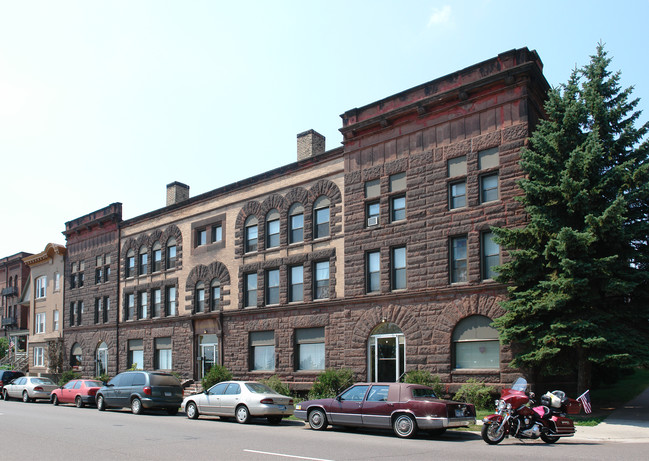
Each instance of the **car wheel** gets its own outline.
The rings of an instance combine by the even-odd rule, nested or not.
[[[394,419],[393,426],[394,433],[399,437],[404,438],[413,438],[417,431],[416,423],[413,417],[407,414],[401,414]]]
[[[9,401],[10,399],[10,398],[7,391],[5,390],[4,389],[3,396],[5,401]]]
[[[106,406],[104,397],[101,395],[97,397],[97,407],[98,411],[104,411],[106,410]]]
[[[84,403],[83,402],[81,396],[77,396],[75,399],[75,404],[77,408],[82,408],[84,407]]]
[[[250,418],[250,414],[248,409],[245,405],[241,405],[236,409],[235,416],[236,420],[238,423],[245,424],[249,422]]]
[[[171,408],[167,408],[166,411],[168,415],[173,416],[177,414],[179,410],[179,408],[177,407],[173,407]]]
[[[559,437],[555,436],[551,436],[544,433],[541,434],[541,439],[546,443],[551,444],[556,443],[559,439]]]
[[[55,406],[59,405],[59,400],[57,396],[58,395],[52,395],[51,399],[51,403]]]
[[[27,392],[28,391],[24,391],[22,395],[22,401],[26,403],[29,403],[31,400]]]
[[[134,398],[131,402],[131,410],[133,414],[137,415],[142,414],[143,409],[141,401],[139,398]]]
[[[317,408],[309,412],[308,418],[308,422],[311,429],[318,430],[325,430],[328,424],[327,419],[325,412],[321,409]]]
[[[487,423],[483,425],[481,433],[483,440],[487,443],[491,445],[495,445],[501,442],[505,437],[505,429],[500,427],[501,425],[497,423]]]
[[[186,414],[189,419],[197,419],[199,415],[199,410],[198,412],[197,405],[193,402],[189,402],[186,406]]]
[[[267,418],[268,422],[273,425],[278,425],[281,423],[282,419],[282,417],[280,416],[270,416],[268,417]]]

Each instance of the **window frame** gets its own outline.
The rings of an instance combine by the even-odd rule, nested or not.
[[[375,250],[371,250],[366,252],[365,257],[365,277],[366,281],[365,286],[365,293],[367,294],[380,293],[381,289],[381,253],[379,249]],[[376,271],[372,271],[372,257],[378,258],[378,267]],[[376,289],[373,289],[373,281],[377,283]]]
[[[294,265],[289,267],[288,271],[289,281],[289,288],[288,293],[289,299],[289,303],[304,302],[304,265]],[[299,283],[295,283],[295,276],[293,270],[299,268],[301,281]],[[298,300],[296,298],[294,291],[299,285],[300,295]]]
[[[391,262],[390,266],[391,276],[391,291],[407,290],[407,247],[404,245],[391,248]],[[397,252],[403,251],[403,266],[397,266]],[[401,274],[403,274],[403,284],[398,283],[401,278]]]
[[[248,308],[257,307],[258,295],[258,274],[255,272],[252,272],[244,274],[244,301],[243,299],[244,308]],[[251,284],[250,283],[253,276],[254,278],[254,289],[250,288]]]
[[[331,295],[330,290],[331,279],[330,268],[330,260],[324,260],[322,261],[315,261],[313,265],[313,300],[319,300],[330,299]],[[318,272],[324,270],[325,265],[327,270],[327,278],[318,278]],[[326,296],[319,295],[319,290],[326,290]],[[326,282],[326,288],[325,285],[325,280]],[[317,266],[321,266],[320,268]]]
[[[276,359],[277,361],[275,342],[275,332],[271,329],[266,331],[254,331],[249,333],[249,367],[250,371],[261,371],[266,372],[276,370]],[[272,350],[272,356],[273,358],[271,367],[257,367],[256,355],[257,348],[265,348],[262,350]]]
[[[451,237],[449,243],[449,279],[451,284],[468,283],[468,236],[466,235],[459,235]],[[465,254],[463,259],[456,257],[456,247],[455,242],[458,242],[462,240],[464,241],[464,252]],[[464,271],[464,278],[461,280],[457,279],[457,275],[460,271]],[[457,267],[457,263],[463,261],[463,267]]]
[[[301,203],[297,202],[290,206],[288,220],[288,230],[289,244],[293,244],[300,243],[304,242],[304,207]],[[302,218],[300,227],[294,226],[294,218],[298,217]],[[297,233],[299,232],[299,238]]]
[[[331,200],[326,195],[321,195],[315,200],[313,208],[313,239],[323,239],[331,236],[330,221],[331,223]],[[326,211],[326,220],[320,215]]]
[[[499,176],[497,171],[483,174],[479,176],[480,196],[480,202],[481,204],[493,202],[500,200]],[[490,178],[495,178],[495,187],[489,189],[485,189],[485,180]],[[486,199],[485,195],[495,190],[495,198]]]
[[[280,272],[279,267],[275,269],[270,269],[265,272],[266,285],[265,302],[266,305],[280,305]],[[271,276],[275,279],[274,283],[275,284],[271,285]]]
[[[496,273],[491,268],[500,266],[501,258],[500,245],[493,241],[493,237],[495,237],[495,233],[489,230],[481,233],[481,237],[480,241],[481,245],[481,280],[486,281],[495,280]],[[486,240],[490,235],[492,238],[492,244],[498,247],[498,252],[494,254],[486,254],[487,244]],[[497,257],[498,262],[495,264],[488,263],[486,259],[496,257]],[[492,272],[495,273],[493,277],[489,276]]]
[[[325,327],[312,327],[308,328],[294,329],[295,345],[295,370],[307,372],[321,371],[325,370],[326,364],[326,346]],[[302,346],[309,346],[311,345],[321,345],[321,352],[320,348],[316,349],[317,353],[321,355],[321,360],[317,361],[322,363],[321,367],[302,367],[303,355]],[[300,338],[302,332],[306,336],[310,336],[312,337]],[[318,333],[318,335],[308,335],[309,332]]]
[[[42,334],[46,332],[46,313],[36,313],[35,316],[35,323],[34,328],[35,334]]]
[[[244,227],[244,253],[253,253],[259,251],[259,238],[258,219],[254,216],[249,216],[246,220]],[[252,235],[254,228],[254,238]]]

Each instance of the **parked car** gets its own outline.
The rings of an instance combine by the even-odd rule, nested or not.
[[[10,370],[0,370],[0,398],[4,398],[3,389],[5,385],[9,383],[13,380],[18,377],[24,376],[24,373],[22,371]]]
[[[95,396],[98,390],[105,384],[100,381],[94,380],[75,379],[70,381],[63,386],[52,391],[50,399],[52,404],[57,405],[60,403],[74,403],[79,408],[81,408],[88,404],[95,404]]]
[[[38,399],[45,399],[49,400],[51,392],[58,387],[53,381],[45,377],[35,377],[23,376],[13,380],[11,383],[4,385],[3,393],[5,400],[9,400],[11,398],[22,398],[23,402],[29,402]]]
[[[189,419],[196,419],[201,415],[207,415],[223,417],[234,417],[238,423],[248,423],[252,417],[264,417],[272,424],[279,424],[284,417],[292,416],[294,409],[293,400],[290,396],[281,395],[262,383],[251,381],[227,381],[216,384],[202,393],[192,395],[185,398],[182,403],[182,407]]]
[[[118,374],[97,392],[96,396],[97,410],[103,411],[110,407],[117,408],[130,407],[133,414],[140,414],[146,409],[164,409],[170,415],[176,415],[183,400],[183,391],[179,380],[170,373],[145,371],[129,371]]]
[[[336,425],[375,428],[391,428],[397,436],[404,438],[414,437],[418,430],[427,431],[433,435],[441,435],[450,427],[460,427],[475,423],[475,409],[472,404],[438,399],[432,388],[422,385],[403,383],[358,383],[345,390],[335,398],[306,401],[296,405],[295,416],[309,422],[310,427],[315,430],[325,430],[329,424]]]

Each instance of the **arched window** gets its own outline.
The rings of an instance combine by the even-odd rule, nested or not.
[[[205,290],[203,281],[196,284],[195,303],[195,313],[204,312],[205,308]]]
[[[152,247],[152,255],[153,259],[152,272],[157,272],[161,271],[162,267],[162,254],[161,245],[159,241],[155,241]]]
[[[176,240],[172,237],[167,241],[166,252],[166,269],[172,269],[176,267]]]
[[[266,248],[271,248],[280,246],[280,217],[279,213],[277,209],[272,209],[267,213],[266,218]]]
[[[257,251],[258,247],[258,221],[255,216],[251,216],[246,219],[245,225],[245,253],[253,252]]]
[[[329,227],[330,213],[330,200],[325,196],[321,196],[314,202],[314,223],[313,238],[315,239],[329,236],[330,231]]]
[[[135,274],[135,253],[133,249],[129,249],[127,253],[126,258],[125,265],[126,277],[133,277]]]
[[[221,288],[219,279],[213,279],[211,282],[211,290],[210,294],[211,310],[214,311],[218,310],[220,306]]]
[[[479,315],[474,315],[464,319],[458,323],[452,335],[454,369],[499,369],[499,356],[500,346],[497,330],[490,325],[492,321],[487,317]]]
[[[144,246],[142,246],[139,251],[139,263],[138,261],[139,269],[139,275],[145,275],[147,274],[148,266],[148,257],[147,248]]]
[[[105,342],[101,342],[97,347],[96,356],[96,376],[99,377],[103,375],[107,374],[108,358],[108,347]]]
[[[300,203],[295,203],[290,207],[289,212],[289,243],[295,243],[302,242],[304,238],[304,206]]]
[[[82,364],[82,355],[83,355],[81,347],[78,343],[74,343],[71,349],[70,360],[70,366],[73,368],[79,368]]]

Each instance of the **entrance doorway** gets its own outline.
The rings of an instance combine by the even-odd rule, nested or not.
[[[199,379],[202,379],[217,362],[218,364],[218,337],[214,333],[209,335],[203,335],[199,337],[199,350],[200,356]]]
[[[107,343],[103,342],[99,344],[96,353],[96,376],[99,377],[103,375],[107,374],[108,354],[108,348]]]
[[[368,342],[368,381],[375,382],[397,382],[405,371],[406,360],[405,351],[405,336],[399,327],[395,324],[386,322],[378,325],[372,332]]]

